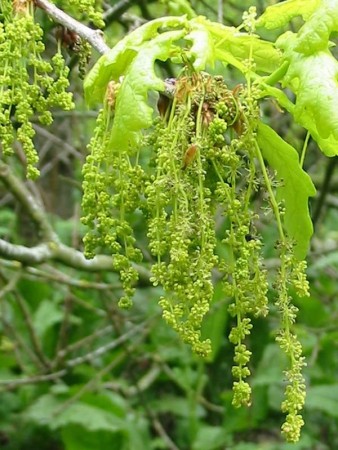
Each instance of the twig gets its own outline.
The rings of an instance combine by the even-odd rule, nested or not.
[[[158,365],[153,365],[150,369],[142,378],[135,383],[135,385],[129,387],[123,388],[123,395],[129,397],[135,397],[139,392],[143,392],[150,388],[150,387],[158,378],[161,373],[161,370]],[[103,385],[104,389],[105,388],[114,390],[119,389],[121,390],[121,386],[117,387],[116,382],[108,382]]]
[[[17,290],[13,290],[13,295],[16,300],[19,307],[23,315],[31,340],[34,351],[37,358],[45,369],[50,367],[50,365],[42,350],[42,347],[38,337],[36,334],[30,313],[26,303],[22,297]],[[5,284],[6,282],[6,286],[10,285],[10,281],[7,280],[4,274],[0,273],[0,277]],[[20,274],[15,278],[17,282]]]
[[[126,352],[114,357],[110,363],[97,373],[98,374],[87,383],[71,398],[64,403],[58,408],[54,411],[53,415],[55,416],[62,412],[66,407],[68,407],[81,397],[82,395],[96,385],[99,379],[112,370],[112,368],[118,364],[127,356],[133,351],[135,347],[135,342],[134,345],[130,347],[127,347]],[[142,336],[149,334],[149,329],[145,329],[146,324],[149,323],[149,320],[138,326],[136,326],[131,330],[123,335],[122,335],[111,344],[119,345],[126,342],[134,333],[142,330]],[[89,354],[84,355],[88,357],[90,355],[91,360],[93,355],[97,356],[103,353],[101,349],[105,348],[104,352],[108,350],[108,346],[104,346]],[[72,361],[76,361],[76,365],[83,362],[83,358],[77,358],[68,362],[67,365]],[[114,348],[110,346],[109,349]]]
[[[75,32],[77,34],[82,38],[88,41],[100,54],[104,54],[110,49],[104,41],[103,36],[101,31],[92,29],[86,26],[74,19],[63,11],[47,0],[35,0],[35,5],[43,10],[56,22]]]
[[[117,19],[126,11],[131,7],[134,2],[131,0],[121,0],[118,2],[106,11],[103,16],[103,20],[107,23],[111,23],[113,21]]]
[[[94,388],[96,384],[99,380],[101,378],[106,374],[110,372],[117,365],[122,361],[126,354],[121,353],[113,358],[111,362],[97,373],[90,381],[85,384],[75,393],[73,397],[70,398],[63,403],[57,408],[56,408],[52,414],[54,417],[63,412],[67,408],[82,397],[82,395],[89,391],[90,389]]]
[[[3,183],[20,203],[31,218],[35,222],[42,234],[44,239],[57,242],[60,240],[49,223],[43,210],[36,200],[28,190],[23,182],[18,178],[14,174],[6,164],[0,161],[0,179]]]
[[[218,14],[217,16],[218,22],[223,23],[223,0],[218,0]]]
[[[65,153],[71,155],[78,159],[82,157],[81,153],[78,151],[71,145],[66,141],[60,138],[54,134],[50,132],[44,128],[36,124],[33,124],[33,128],[37,131],[37,134],[56,144],[58,150],[57,154],[57,158],[61,160],[66,161],[64,153],[60,151],[60,147],[67,151]],[[40,151],[40,162],[43,158]]]
[[[132,335],[139,334],[142,330],[143,334],[148,333],[148,330],[145,331],[145,327],[148,322],[135,326],[130,330],[116,339],[109,343],[100,347],[95,350],[84,355],[83,356],[68,360],[66,363],[66,367],[73,367],[81,364],[88,361],[91,361],[99,356],[100,356],[115,348],[128,340]]]
[[[322,210],[325,204],[325,200],[329,192],[331,181],[333,177],[336,165],[338,161],[338,156],[332,158],[327,161],[327,167],[326,165],[325,175],[318,199],[316,203],[315,208],[312,220],[315,227],[322,213]]]
[[[0,300],[7,294],[12,291],[13,291],[17,283],[21,277],[21,271],[17,271],[15,275],[12,277],[6,282],[4,287],[0,290]],[[4,278],[1,274],[1,278],[5,279]]]
[[[30,312],[28,308],[26,303],[20,294],[15,290],[14,295],[17,301],[18,305],[22,312],[30,337],[33,348],[37,356],[43,365],[45,369],[49,369],[51,367],[50,363],[43,352],[42,346],[40,341],[36,333]]]
[[[63,358],[68,354],[80,348],[85,345],[89,344],[94,340],[105,335],[111,333],[113,330],[113,326],[109,325],[104,328],[96,330],[95,332],[91,334],[59,351],[57,355],[57,359],[59,358]],[[54,366],[54,361],[53,364]]]
[[[30,248],[21,245],[11,244],[0,238],[0,256],[10,260],[18,261],[25,265],[37,265],[52,260],[62,263],[67,266],[90,272],[103,271],[113,271],[113,263],[111,257],[104,255],[99,255],[91,260],[87,260],[82,253],[61,243],[57,235],[48,221],[46,214],[42,207],[31,194],[23,182],[18,178],[14,174],[6,164],[0,161],[0,179],[3,183],[23,207],[28,214],[38,227],[45,242]],[[139,274],[139,286],[145,286],[149,285],[150,272],[141,265],[133,265]]]
[[[58,335],[56,347],[56,353],[59,354],[63,349],[67,347],[67,343],[69,336],[70,321],[71,313],[73,306],[72,296],[68,293],[65,298],[63,305],[63,317]],[[57,361],[55,365],[57,366],[62,359],[62,358]]]
[[[143,328],[143,335],[148,334],[149,330],[144,330],[147,321],[141,325],[134,327],[133,329],[116,339],[109,348],[106,346],[100,348],[93,352],[82,357],[71,360],[66,364],[67,367],[59,371],[48,374],[38,375],[30,377],[19,379],[0,380],[0,385],[6,386],[6,390],[15,388],[22,385],[49,381],[61,378],[67,374],[71,368],[97,356],[121,344],[130,338],[133,334],[137,333]],[[64,408],[70,405],[76,400],[94,384],[95,384],[97,380],[112,369],[115,364],[119,364],[120,360],[124,358],[125,354],[121,354],[114,357],[113,361],[106,366],[92,379],[73,397],[61,406]],[[62,411],[57,409],[54,414],[56,415]]]
[[[39,383],[53,380],[57,380],[61,378],[66,375],[67,371],[66,369],[60,371],[49,374],[40,375],[24,378],[18,379],[0,380],[0,386],[5,386],[6,390],[15,389],[15,388],[23,385]],[[5,388],[0,389],[3,391],[4,389]]]
[[[116,284],[100,282],[91,281],[84,279],[76,279],[50,266],[46,266],[43,270],[37,268],[31,267],[26,267],[24,272],[22,273],[22,277],[25,278],[35,279],[40,278],[51,281],[77,288],[83,289],[106,290],[112,290],[120,288],[120,284],[114,283]]]
[[[35,365],[39,370],[44,370],[44,367],[39,359],[36,355],[31,348],[16,330],[11,323],[7,321],[4,317],[3,310],[0,318],[2,325],[9,335],[13,337],[13,342],[14,342],[17,360],[20,366],[24,367],[24,363],[23,363],[21,355],[18,350],[18,347],[22,349],[25,356],[29,356],[30,359]]]
[[[166,431],[162,424],[156,416],[152,413],[151,416],[152,423],[154,428],[157,432],[160,437],[164,440],[169,450],[180,450],[172,440]]]

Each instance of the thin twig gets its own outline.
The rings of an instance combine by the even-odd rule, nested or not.
[[[57,408],[56,408],[52,414],[54,417],[63,412],[66,408],[70,407],[73,403],[80,399],[85,393],[89,391],[96,386],[97,382],[106,374],[108,373],[125,358],[125,353],[121,353],[113,358],[111,362],[102,369],[92,378],[77,391],[75,395],[70,398],[63,403]]]
[[[132,336],[136,334],[142,333],[141,335],[148,333],[148,331],[144,329],[149,321],[133,327],[132,329],[110,342],[82,356],[71,359],[66,362],[66,367],[73,367],[81,364],[85,362],[91,361],[99,356],[100,356],[117,347],[128,340]]]
[[[131,7],[134,2],[135,1],[129,0],[120,0],[103,14],[103,20],[108,24],[119,18],[126,11]]]
[[[58,335],[58,338],[56,346],[56,353],[59,354],[63,349],[67,347],[68,335],[70,334],[68,333],[70,326],[70,321],[71,313],[73,306],[72,296],[68,294],[65,298],[63,305],[63,317]],[[59,365],[58,364],[60,360],[59,359],[55,365]]]
[[[0,300],[6,295],[10,292],[13,291],[17,283],[20,280],[22,272],[19,270],[6,282],[4,286],[0,291]],[[6,279],[1,274],[1,278]]]
[[[14,174],[8,166],[0,160],[0,179],[2,182],[20,203],[38,227],[44,239],[57,242],[59,241],[59,239],[53,230],[41,206],[31,194],[23,182],[17,177]]]
[[[63,358],[70,353],[84,346],[89,344],[96,339],[112,332],[114,328],[110,325],[109,325],[105,327],[97,330],[91,334],[76,342],[59,351],[57,355],[57,359]],[[53,360],[53,365],[55,365],[55,363]]]
[[[160,437],[164,440],[169,450],[180,450],[173,441],[168,434],[162,424],[157,417],[152,412],[151,418],[153,427],[157,432]]]
[[[33,348],[37,356],[45,368],[45,369],[49,369],[51,365],[44,353],[42,347],[40,340],[37,335],[34,326],[31,316],[30,312],[25,301],[18,291],[14,291],[14,295],[17,301],[17,303],[23,315],[30,337]]]
[[[324,179],[321,188],[319,196],[316,203],[312,219],[314,226],[316,226],[318,222],[322,212],[325,202],[326,197],[330,190],[330,186],[338,160],[337,156],[329,159],[327,162]]]
[[[57,154],[57,158],[61,160],[66,161],[64,152],[60,152],[60,147],[67,151],[65,153],[71,155],[80,160],[82,157],[81,153],[77,150],[65,140],[60,138],[54,134],[50,132],[44,128],[36,124],[33,124],[33,128],[37,131],[37,134],[41,136],[50,142],[52,142],[57,145],[58,150]],[[40,152],[40,161],[42,160]]]
[[[24,378],[18,379],[0,380],[0,386],[5,386],[5,389],[3,388],[0,389],[1,391],[14,389],[20,386],[24,385],[40,383],[49,381],[53,380],[57,380],[61,378],[67,374],[67,370],[65,369],[60,371],[49,374],[40,375]]]
[[[55,416],[62,412],[66,408],[68,407],[81,397],[84,393],[88,392],[92,387],[94,387],[101,377],[108,373],[118,364],[124,359],[126,355],[128,356],[132,350],[134,350],[136,346],[134,341],[133,346],[127,348],[126,352],[114,357],[110,363],[97,373],[98,374],[87,383],[71,398],[61,405],[52,415]],[[126,333],[120,336],[111,344],[115,343],[116,346],[124,343],[134,334],[142,330],[141,336],[143,337],[149,333],[150,329],[146,329],[145,327],[149,322],[148,320],[142,324],[133,328],[133,329]],[[105,346],[84,356],[90,356],[90,360],[94,356],[100,355],[104,352],[113,348],[115,348],[111,346]],[[77,358],[70,361],[69,360],[67,364],[72,361],[75,362],[76,360],[76,365],[83,362],[83,358]]]
[[[0,317],[1,323],[6,331],[8,336],[12,336],[13,344],[14,344],[17,361],[22,368],[24,368],[24,364],[22,356],[19,352],[19,348],[21,348],[24,355],[29,357],[38,370],[44,370],[44,366],[42,364],[40,360],[31,348],[13,326],[10,322],[5,319],[3,311]],[[21,371],[26,372],[26,370],[24,369]]]
[[[82,38],[86,40],[101,54],[105,53],[110,49],[104,41],[103,36],[101,31],[92,29],[86,26],[74,19],[63,11],[55,6],[55,5],[46,0],[35,0],[35,5],[43,10],[56,22],[73,31],[77,34]]]
[[[100,291],[101,290],[114,290],[120,288],[120,284],[116,283],[107,283],[94,281],[90,281],[85,279],[76,279],[50,266],[46,266],[42,269],[33,267],[26,267],[22,274],[23,278],[37,279],[42,279],[52,281],[57,283],[62,284],[81,289],[91,289]]]

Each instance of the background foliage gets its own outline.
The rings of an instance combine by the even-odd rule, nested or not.
[[[146,267],[137,288],[133,310],[124,313],[117,306],[120,290],[119,278],[104,265],[96,271],[82,270],[60,258],[40,265],[22,264],[6,259],[0,259],[1,342],[0,346],[0,448],[15,450],[24,448],[77,450],[108,449],[187,449],[200,450],[303,449],[324,450],[338,447],[338,336],[338,291],[337,176],[334,170],[337,157],[325,158],[311,140],[305,166],[319,191],[311,204],[315,233],[308,259],[311,298],[295,301],[300,310],[297,328],[307,360],[305,372],[308,388],[304,417],[305,424],[300,442],[292,445],[283,443],[280,437],[280,426],[283,419],[279,409],[285,387],[281,375],[284,363],[273,337],[277,316],[273,311],[268,320],[257,320],[255,334],[250,338],[253,402],[251,408],[233,409],[232,404],[232,381],[231,370],[233,349],[226,339],[233,323],[227,312],[228,303],[216,282],[212,308],[204,323],[204,333],[213,339],[212,353],[207,361],[195,357],[162,320],[158,300],[162,290],[150,286]],[[70,91],[74,93],[76,108],[72,111],[56,111],[54,124],[48,128],[34,122],[35,144],[39,151],[41,177],[34,183],[24,180],[22,149],[18,146],[18,157],[11,160],[11,168],[19,178],[26,194],[32,197],[65,246],[81,251],[84,230],[80,224],[81,170],[97,112],[85,106],[76,53],[65,46],[62,50],[70,71]],[[189,13],[188,3],[177,1],[103,2],[106,42],[112,47],[129,31],[144,22],[163,15]],[[0,238],[16,244],[32,247],[40,243],[36,223],[8,186],[4,169],[0,167],[2,184],[0,188]],[[189,3],[196,12],[229,25],[240,24],[242,13],[255,2],[223,1],[221,14],[215,2],[194,0]],[[300,151],[305,137],[304,130],[293,123],[268,101],[263,107],[271,126]],[[273,248],[276,232],[267,216],[258,226],[267,243],[264,251],[268,270],[276,266]],[[46,54],[54,55],[56,46],[56,26],[39,10],[37,16],[45,32]],[[215,73],[220,73],[234,85],[239,81],[231,71],[216,66]],[[169,65],[160,68],[164,77],[175,75]],[[273,2],[256,1],[258,13]],[[98,60],[95,51],[89,64]],[[138,242],[140,247],[146,248],[146,243]]]

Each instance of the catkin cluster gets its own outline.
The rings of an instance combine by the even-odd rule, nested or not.
[[[104,22],[102,18],[102,0],[58,0],[54,2],[57,3],[60,8],[68,12],[73,17],[82,21],[89,21],[93,23],[96,27],[100,28],[104,28]]]
[[[69,111],[73,106],[72,95],[65,90],[69,87],[68,75],[69,71],[60,52],[56,53],[49,62],[42,57],[45,48],[42,41],[43,33],[42,29],[34,19],[34,7],[32,1],[13,2],[8,0],[3,0],[3,21],[0,25],[0,59],[4,62],[0,66],[0,138],[3,155],[12,155],[15,141],[20,143],[26,156],[27,164],[27,176],[34,179],[40,174],[36,167],[38,156],[33,140],[35,133],[32,123],[33,120],[37,120],[44,125],[51,125],[53,118],[50,110],[56,106]]]
[[[90,152],[83,170],[84,177],[83,222],[90,228],[84,239],[87,257],[93,257],[97,248],[106,249],[113,255],[113,265],[120,274],[123,291],[120,306],[130,307],[138,275],[134,265],[143,259],[141,250],[136,247],[134,224],[143,219],[147,225],[146,236],[140,239],[148,242],[147,254],[152,256],[152,284],[162,286],[164,292],[159,302],[165,320],[198,355],[207,356],[211,349],[211,341],[201,335],[202,320],[208,312],[213,296],[213,275],[221,279],[224,295],[230,299],[229,313],[233,318],[233,326],[228,338],[234,346],[233,387],[234,391],[233,404],[237,407],[251,403],[251,388],[247,381],[251,354],[247,339],[253,329],[252,318],[268,314],[268,282],[262,256],[262,241],[256,227],[258,215],[252,200],[261,190],[268,190],[273,195],[272,184],[255,140],[255,131],[259,113],[254,91],[241,85],[229,90],[222,78],[204,73],[191,73],[187,70],[176,82],[173,98],[159,98],[159,115],[140,146],[122,150],[114,147],[110,139],[114,116],[114,104],[120,86],[112,81],[108,87],[104,107],[99,116],[96,132],[90,144]],[[283,430],[289,440],[297,440],[302,422],[299,412],[304,402],[304,382],[301,372],[303,361],[300,344],[292,331],[296,310],[290,301],[290,287],[307,296],[308,287],[304,273],[305,265],[293,258],[293,247],[283,231],[278,246],[280,253],[281,265],[276,282],[277,309],[282,319],[277,341],[290,359],[290,369],[286,372],[288,383],[282,409],[288,414]],[[265,205],[276,215],[276,219],[280,224],[283,210],[273,198]],[[216,230],[216,219],[223,224],[221,233]]]

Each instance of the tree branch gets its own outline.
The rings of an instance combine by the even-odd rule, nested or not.
[[[35,5],[43,10],[56,22],[73,31],[77,34],[82,38],[88,41],[99,53],[103,54],[110,50],[108,46],[104,41],[103,36],[101,31],[92,29],[86,26],[74,19],[63,11],[47,0],[35,0]]]
[[[44,239],[57,242],[60,240],[49,223],[43,210],[22,181],[18,179],[6,164],[0,161],[0,179],[3,183],[23,207],[38,227],[41,232]]]
[[[24,265],[32,266],[41,264],[52,260],[63,264],[63,265],[88,272],[113,271],[113,261],[112,257],[105,255],[98,255],[90,260],[85,258],[83,253],[58,242],[46,242],[30,248],[20,245],[11,244],[0,238],[0,256],[8,260],[17,261]],[[141,285],[149,285],[150,272],[144,267],[135,264],[134,267],[138,272]]]
[[[53,373],[40,375],[24,378],[18,379],[0,380],[0,385],[3,388],[0,388],[0,392],[3,392],[5,390],[9,390],[14,389],[20,386],[45,382],[53,380],[57,380],[61,378],[67,374],[67,370],[66,369]]]
[[[111,257],[104,255],[99,255],[91,260],[87,260],[81,252],[65,245],[60,242],[59,238],[48,221],[47,217],[41,206],[31,194],[23,182],[17,178],[6,164],[0,161],[0,179],[3,183],[23,207],[38,227],[41,232],[43,239],[46,241],[34,247],[28,247],[12,244],[0,238],[0,257],[10,260],[19,262],[25,265],[37,265],[52,260],[59,262],[69,267],[89,272],[104,271],[113,271],[113,265]],[[134,265],[139,274],[139,280],[141,285],[149,285],[150,272],[145,268],[139,265]]]

